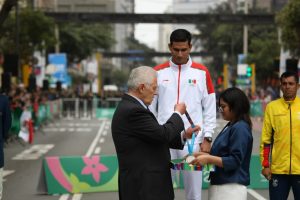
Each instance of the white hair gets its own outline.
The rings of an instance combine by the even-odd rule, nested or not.
[[[134,68],[130,73],[127,85],[129,90],[136,89],[137,89],[140,84],[146,84],[150,85],[152,83],[153,79],[157,77],[157,72],[152,68],[148,66],[139,66],[141,67]]]

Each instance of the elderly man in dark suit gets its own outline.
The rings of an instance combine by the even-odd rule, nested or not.
[[[169,148],[173,148],[182,149],[186,138],[191,138],[193,132],[198,132],[200,127],[191,128],[184,132],[184,125],[181,116],[186,110],[185,104],[181,103],[174,105],[174,112],[167,122],[162,125],[158,123],[154,115],[148,110],[148,106],[150,105],[157,90],[157,74],[155,70],[150,67],[142,66],[132,70],[128,82],[128,93],[124,95],[115,112],[112,121],[112,134],[117,154],[119,165],[119,196],[120,200],[170,200],[174,199],[174,193],[172,183],[170,168],[170,157]]]
[[[11,115],[10,106],[9,101],[7,97],[3,95],[0,95],[0,138],[0,200],[2,199],[3,178],[4,157],[4,153],[3,149],[4,141],[8,136],[9,130],[11,126],[11,120],[12,122]]]

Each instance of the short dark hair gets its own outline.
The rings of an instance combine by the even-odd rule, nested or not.
[[[172,44],[172,42],[184,42],[188,41],[188,44],[191,44],[191,39],[192,37],[190,32],[184,29],[177,29],[173,31],[170,36],[170,44]]]
[[[220,99],[227,103],[230,109],[234,114],[236,118],[236,120],[243,120],[248,123],[250,127],[252,127],[252,123],[250,117],[250,104],[249,100],[245,94],[241,89],[234,87],[233,87],[225,90],[221,93],[218,101],[219,107],[220,105]]]
[[[286,71],[285,73],[284,71],[280,77],[280,81],[281,83],[283,78],[287,78],[293,76],[297,84],[299,83],[299,78],[297,73],[292,71]]]

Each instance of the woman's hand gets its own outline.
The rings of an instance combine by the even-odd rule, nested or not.
[[[210,155],[208,154],[201,154],[203,155],[198,155],[197,158],[196,156],[194,160],[190,162],[190,164],[197,165],[203,165],[208,164],[208,162]],[[200,151],[199,153],[201,153]]]
[[[193,155],[195,157],[197,157],[201,155],[209,155],[209,153],[205,152],[201,152],[203,151],[199,152],[194,152]]]

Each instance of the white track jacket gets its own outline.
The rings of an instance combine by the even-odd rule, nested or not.
[[[171,60],[153,68],[158,72],[158,93],[154,98],[152,104],[148,107],[154,114],[160,124],[164,124],[174,111],[174,104],[183,102],[186,104],[188,112],[195,125],[200,125],[201,131],[197,136],[195,140],[195,144],[201,143],[204,137],[211,137],[214,131],[216,124],[216,102],[214,88],[210,74],[206,67],[200,64],[192,62],[190,57],[189,60],[185,65],[176,65]],[[185,129],[191,126],[185,115],[182,115],[183,120],[185,125]]]

